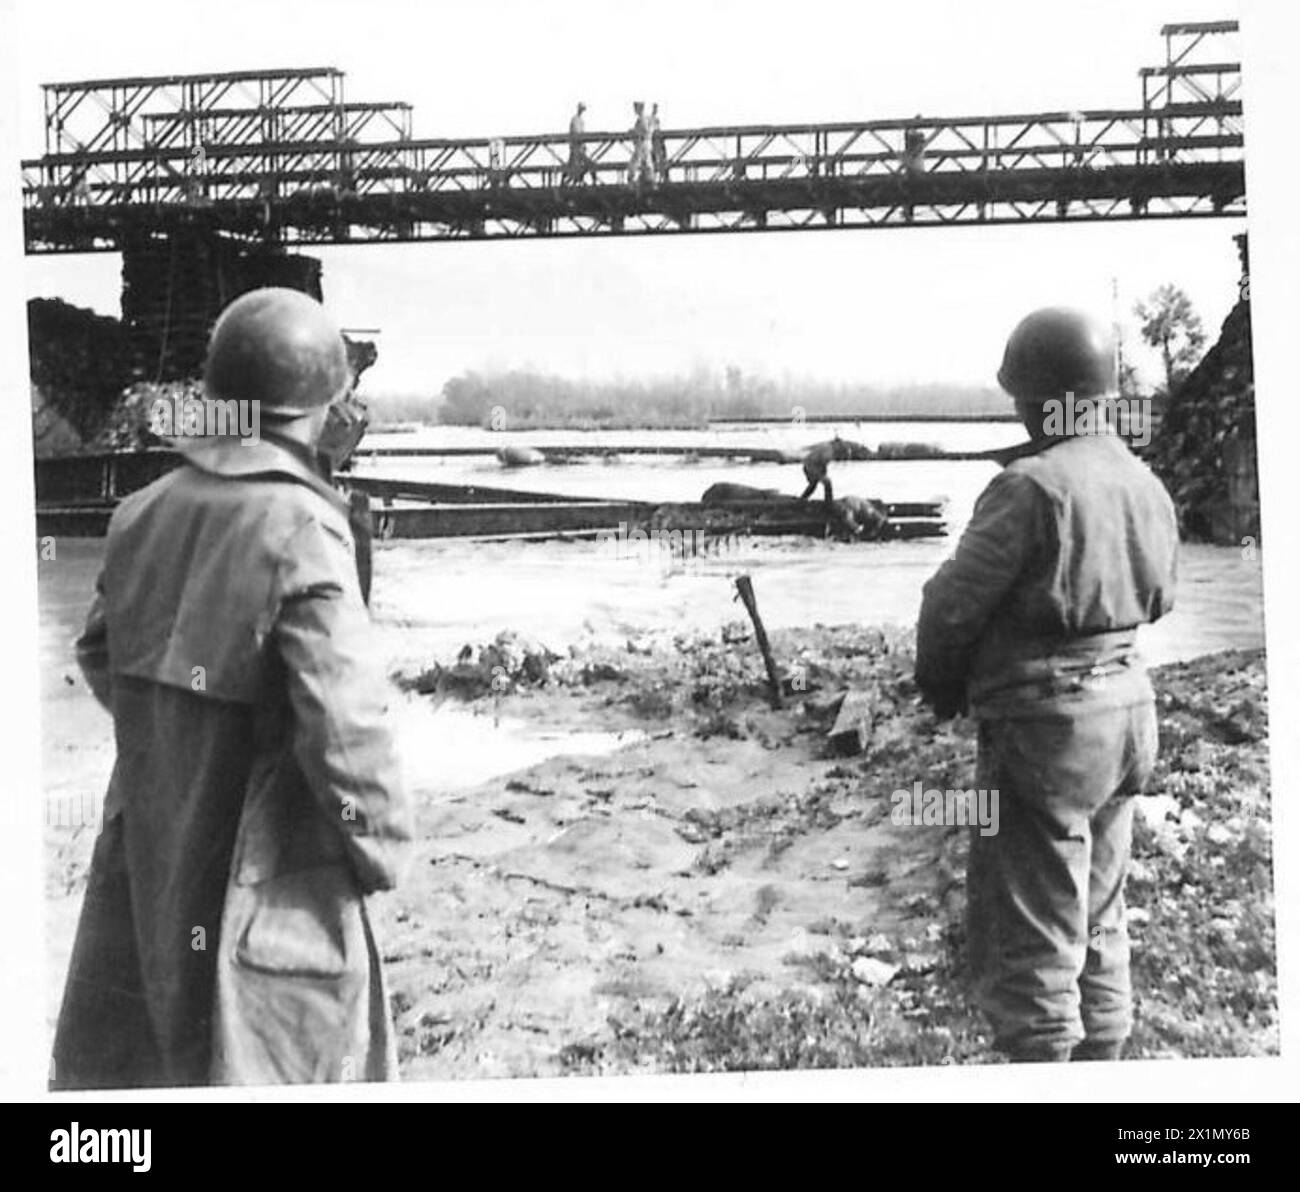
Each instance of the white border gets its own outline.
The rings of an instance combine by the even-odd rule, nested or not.
[[[1296,232],[1300,191],[1291,187],[1300,141],[1293,114],[1299,20],[1288,0],[1247,0],[1241,12],[1248,131],[1247,172],[1264,523],[1265,582],[1271,704],[1276,873],[1283,1040],[1283,1059],[1126,1062],[1122,1065],[1016,1066],[785,1073],[744,1076],[545,1080],[287,1088],[270,1090],[186,1090],[162,1094],[173,1101],[379,1101],[808,1100],[1098,1101],[1295,1100],[1297,1091],[1297,864],[1295,795],[1300,766],[1294,725],[1300,722],[1295,676],[1300,668],[1300,636],[1291,625],[1297,583],[1294,456],[1300,441],[1300,388],[1295,380],[1296,317],[1300,310],[1300,261]],[[39,792],[35,597],[30,446],[17,163],[16,95],[0,108],[0,406],[10,412],[9,431],[0,445],[4,495],[0,532],[5,561],[3,656],[8,693],[4,703],[0,883],[0,1024],[0,1096],[10,1100],[46,1099],[42,852]],[[13,80],[19,44],[14,0],[0,0],[0,79]],[[61,1097],[63,1102],[157,1100],[158,1091]],[[789,7],[755,5],[754,20],[770,19],[774,29],[793,18]],[[1179,18],[1177,0],[1147,4],[1154,25]],[[1088,19],[1086,5],[1061,8],[1063,22]]]

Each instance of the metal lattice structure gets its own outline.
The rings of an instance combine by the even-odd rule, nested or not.
[[[1181,102],[1213,104],[1239,99],[1241,89],[1241,62],[1218,59],[1198,60],[1198,55],[1238,31],[1237,23],[1232,21],[1168,24],[1160,31],[1165,40],[1166,60],[1162,66],[1141,68],[1143,108],[1156,112],[1163,107]],[[1219,131],[1242,132],[1240,120],[1229,117],[1219,126]]]
[[[404,103],[324,103],[255,109],[232,107],[147,114],[144,118],[148,143],[159,149],[185,148],[191,153],[222,147],[239,147],[251,144],[281,144],[319,142],[360,143],[411,140],[411,105]]]
[[[268,245],[1066,221],[1244,215],[1245,199],[1240,65],[1216,51],[1238,29],[1234,21],[1165,26],[1166,62],[1141,71],[1141,106],[1051,113],[664,130],[657,167],[630,177],[636,147],[626,131],[468,139],[414,139],[409,105],[346,102],[342,73],[332,68],[58,84],[46,88],[47,143],[44,157],[23,163],[26,243],[29,253],[116,250],[133,236],[205,231]]]

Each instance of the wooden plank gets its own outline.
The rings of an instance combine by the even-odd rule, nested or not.
[[[473,485],[465,486],[348,476],[347,483],[375,497],[428,502],[419,506],[374,507],[375,536],[405,538],[454,537],[518,538],[639,529],[658,533],[701,532],[716,535],[825,535],[826,511],[823,502],[750,500],[721,504],[590,499]],[[102,536],[117,499],[159,476],[177,461],[172,453],[152,452],[115,456],[90,456],[43,462],[62,466],[42,472],[37,504],[39,533],[75,536]],[[943,501],[887,503],[889,525],[883,539],[941,536],[946,533]]]
[[[748,612],[754,627],[756,639],[764,663],[768,678],[770,702],[774,709],[782,709],[783,703],[780,674],[772,652],[765,628],[758,610],[751,577],[747,575],[736,577],[735,585],[739,597]]]
[[[874,703],[870,692],[850,690],[845,691],[835,722],[826,736],[843,752],[855,754],[861,753],[870,741],[874,710]]]
[[[932,519],[892,519],[888,522],[889,532],[882,537],[886,540],[908,540],[922,538],[947,536],[947,527],[945,522]]]
[[[38,505],[56,505],[93,504],[128,495],[154,481],[179,464],[180,458],[175,452],[161,450],[111,452],[39,459],[34,462],[35,494]]]
[[[901,518],[940,518],[947,509],[947,499],[938,499],[927,502],[885,502],[886,514],[890,519]]]
[[[526,504],[530,503],[563,504],[590,503],[592,499],[559,494],[542,493],[475,484],[459,485],[412,480],[379,478],[347,473],[342,477],[350,487],[359,489],[379,499],[415,499],[444,504],[489,504],[493,503]]]
[[[1020,416],[1012,412],[1003,411],[990,413],[892,413],[806,414],[801,421],[805,424],[821,424],[834,423],[843,424],[914,423],[918,424],[971,423],[1020,423]],[[708,426],[765,425],[793,425],[788,415],[742,418],[708,418]]]
[[[497,502],[482,504],[433,505],[422,508],[374,509],[373,513],[376,538],[424,538],[510,535],[598,530],[618,530],[620,525],[631,528],[645,516],[644,506],[609,502],[545,504],[508,504]]]
[[[113,507],[102,505],[98,507],[56,508],[38,508],[36,512],[36,531],[38,537],[81,537],[98,538],[106,535]]]
[[[376,538],[470,537],[491,540],[592,536],[609,531],[644,529],[657,516],[664,519],[652,528],[661,533],[703,531],[720,536],[729,534],[756,536],[801,535],[820,537],[824,531],[824,519],[814,510],[800,518],[772,514],[766,518],[712,507],[673,507],[671,512],[623,503],[595,502],[550,505],[535,503],[512,505],[498,502],[479,505],[462,504],[373,510]],[[39,536],[103,537],[114,505],[39,506],[35,517]],[[933,518],[892,518],[883,540],[945,536],[945,523]]]

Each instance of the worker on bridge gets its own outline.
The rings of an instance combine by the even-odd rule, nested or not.
[[[648,120],[652,171],[656,183],[667,181],[667,150],[659,115],[659,106],[657,102],[652,105]]]
[[[632,141],[632,155],[629,165],[629,184],[640,187],[647,179],[653,187],[655,181],[652,164],[652,145],[650,124],[643,101],[635,101],[633,105],[635,116],[634,124],[629,134]]]
[[[998,828],[972,828],[967,883],[968,963],[978,1001],[993,1023],[996,1047],[1018,1060],[1118,1059],[1131,1028],[1132,1017],[1124,884],[1129,859],[1134,796],[1142,792],[1156,762],[1157,724],[1152,688],[1135,646],[1137,626],[1160,618],[1172,607],[1178,537],[1174,507],[1164,487],[1106,424],[1093,433],[1062,433],[1061,402],[1110,396],[1117,390],[1116,356],[1109,330],[1074,311],[1050,307],[1027,316],[1010,335],[998,377],[1030,434],[1032,445],[1005,466],[983,491],[954,554],[925,585],[918,623],[915,674],[918,687],[942,719],[967,710],[979,721],[977,787],[998,793]]]
[[[584,115],[586,108],[585,103],[579,102],[569,125],[569,158],[563,170],[563,179],[566,184],[580,185],[589,174],[594,183],[597,179],[595,167],[588,154],[585,141],[586,133]]]
[[[394,885],[411,822],[385,714],[389,694],[358,585],[346,507],[321,475],[316,451],[332,404],[351,384],[342,336],[317,302],[295,291],[272,288],[246,293],[227,308],[212,332],[204,382],[210,400],[259,402],[261,435],[208,434],[181,441],[182,465],[124,500],[113,514],[95,599],[76,653],[89,687],[113,716],[117,747],[56,1031],[51,1084],[57,1089],[373,1080],[396,1077],[396,1055],[379,954],[365,895]]]
[[[909,177],[923,173],[926,168],[926,152],[928,144],[927,132],[920,125],[915,124],[905,131],[903,162],[905,174]],[[919,122],[922,118],[919,113],[913,120]]]

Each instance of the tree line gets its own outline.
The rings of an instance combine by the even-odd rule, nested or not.
[[[915,414],[975,414],[1007,412],[1007,399],[997,388],[931,383],[888,386],[800,379],[779,381],[731,367],[719,373],[700,370],[687,375],[642,379],[573,379],[528,369],[470,370],[448,379],[437,398],[375,396],[369,399],[375,420],[435,422],[448,425],[515,427],[570,426],[628,427],[701,425],[712,419],[797,418],[802,415]]]

